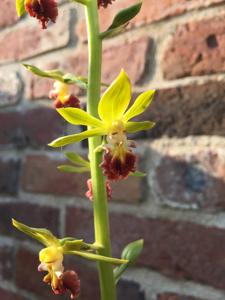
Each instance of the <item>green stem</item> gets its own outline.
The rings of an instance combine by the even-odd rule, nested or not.
[[[105,180],[100,167],[99,168],[102,158],[102,153],[93,151],[101,144],[101,138],[99,137],[89,138],[89,153],[93,192],[94,219],[95,237],[96,243],[104,247],[98,251],[98,254],[111,257],[111,249],[109,223],[108,203],[105,185]],[[98,104],[100,97],[101,75],[102,47],[102,43],[99,34],[99,26],[98,15],[97,0],[89,0],[86,6],[86,16],[88,33],[89,49],[89,64],[88,87],[88,93],[87,110],[92,115],[98,117]],[[105,262],[99,262],[98,264],[101,295],[101,300],[116,300],[116,291],[112,265]]]

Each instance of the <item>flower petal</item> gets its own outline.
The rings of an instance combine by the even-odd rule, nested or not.
[[[131,84],[129,79],[127,75],[123,69],[115,80],[104,93],[99,103],[98,110],[99,115],[101,119],[107,123],[111,123],[112,121],[121,119],[122,116],[129,104],[131,97]]]
[[[78,108],[74,108],[68,107],[70,108],[63,108],[57,109],[57,112],[68,122],[74,125],[83,125],[96,127],[100,127],[102,126],[102,122],[98,119],[92,116],[83,110]]]
[[[49,146],[54,147],[60,147],[77,142],[79,142],[86,138],[95,136],[104,135],[106,134],[103,129],[98,127],[99,128],[96,128],[84,131],[80,133],[61,137],[53,141],[49,144]]]
[[[125,122],[138,115],[145,111],[147,109],[151,102],[155,93],[155,90],[150,90],[146,92],[145,92],[138,96],[134,103],[128,110],[124,115],[123,119]]]
[[[154,127],[155,123],[150,121],[145,121],[141,122],[130,122],[126,123],[126,131],[129,133],[134,133],[139,131],[146,130],[150,129]]]

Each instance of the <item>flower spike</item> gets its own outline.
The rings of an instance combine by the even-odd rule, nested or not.
[[[127,74],[123,69],[118,76],[105,92],[99,102],[98,109],[99,119],[92,116],[86,112],[73,108],[68,108],[58,109],[58,111],[62,117],[70,123],[76,125],[82,125],[89,126],[89,129],[81,133],[60,138],[52,142],[49,146],[56,147],[67,145],[74,142],[78,142],[86,138],[99,135],[102,136],[106,136],[106,143],[103,148],[105,152],[103,155],[103,161],[101,166],[106,177],[110,180],[118,180],[128,178],[129,174],[135,172],[136,157],[133,151],[134,143],[127,139],[127,134],[150,129],[156,124],[150,121],[138,122],[130,122],[130,119],[144,112],[149,106],[153,98],[155,92],[154,90],[150,90],[139,95],[133,104],[129,107],[131,99],[131,84]]]

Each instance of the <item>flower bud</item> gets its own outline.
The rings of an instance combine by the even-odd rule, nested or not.
[[[92,180],[90,179],[88,179],[87,182],[88,191],[85,194],[87,198],[91,201],[93,201],[93,193]],[[108,199],[111,199],[112,197],[112,188],[111,188],[109,180],[106,180],[105,185],[106,183],[106,190]]]

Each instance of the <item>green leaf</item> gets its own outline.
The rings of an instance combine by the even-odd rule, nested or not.
[[[77,167],[69,165],[61,165],[57,167],[57,169],[63,172],[74,173],[79,173],[90,172],[90,168],[84,167]]]
[[[124,32],[124,31],[126,28],[128,24],[129,23],[126,23],[122,25],[111,29],[109,29],[101,33],[100,34],[100,38],[102,39],[106,39],[111,38],[118,35],[123,32]]]
[[[125,125],[127,133],[134,133],[139,131],[148,130],[154,127],[155,125],[155,123],[150,121],[144,121],[142,122],[129,122],[125,124],[127,125]]]
[[[130,176],[139,177],[144,177],[148,174],[138,171],[134,171],[136,172],[132,172],[131,171]]]
[[[90,164],[89,161],[86,160],[78,154],[74,152],[66,152],[65,155],[69,161],[77,165],[82,166],[89,168],[90,168]]]
[[[61,137],[53,141],[49,144],[50,147],[54,147],[55,148],[64,146],[70,144],[74,143],[79,142],[89,137],[97,136],[101,135],[105,135],[105,132],[100,128],[94,128],[96,129],[92,129],[84,131],[80,133]]]
[[[120,11],[115,17],[111,25],[108,29],[108,30],[113,29],[122,25],[126,24],[137,15],[140,11],[142,5],[142,1],[138,3]]]
[[[83,258],[95,261],[101,261],[113,264],[126,264],[128,261],[124,259],[120,259],[108,257],[100,255],[93,253],[86,252],[82,251],[68,251],[64,253],[77,255],[82,257],[84,257]]]
[[[130,20],[132,20],[140,11],[142,4],[142,2],[140,2],[120,11],[114,18],[112,23],[108,29],[100,34],[100,39],[109,38],[119,34],[124,31]]]
[[[79,108],[76,108],[69,107],[65,108],[61,108],[57,109],[57,111],[65,120],[71,124],[76,125],[82,125],[96,127],[102,127],[103,125],[102,121],[94,117],[85,111]]]
[[[25,4],[25,0],[16,0],[16,10],[19,17],[20,17],[26,13]]]
[[[140,239],[129,244],[125,247],[122,253],[122,259],[128,260],[128,263],[120,266],[114,269],[114,276],[116,283],[117,283],[119,279],[124,272],[130,265],[134,264],[141,253],[143,249],[144,241],[143,239]]]
[[[59,240],[48,230],[44,228],[33,228],[26,225],[17,221],[14,219],[12,219],[12,223],[14,227],[15,227],[22,232],[35,239],[46,246],[57,245],[59,244]]]

